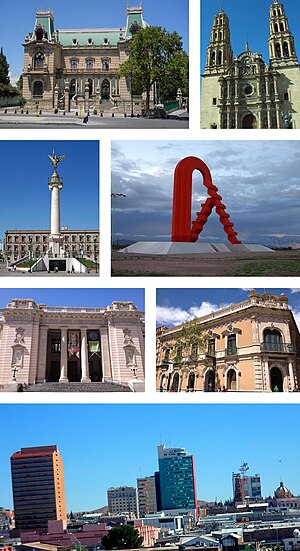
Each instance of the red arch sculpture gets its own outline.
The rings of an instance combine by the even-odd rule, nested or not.
[[[218,188],[213,184],[211,174],[207,165],[201,159],[192,156],[182,159],[176,166],[174,176],[173,207],[172,220],[172,242],[196,242],[214,206],[224,228],[228,241],[233,244],[239,244],[242,242],[237,239],[237,232],[234,231],[234,225],[230,220],[230,216],[226,212],[226,205],[222,203],[222,197],[218,192]],[[197,213],[197,219],[191,222],[192,186],[192,177],[194,170],[199,170],[203,177],[203,183],[208,191],[208,196],[205,202],[201,206],[201,211]]]

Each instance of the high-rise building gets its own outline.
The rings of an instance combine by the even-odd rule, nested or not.
[[[11,457],[11,464],[12,482],[16,529],[34,529],[47,528],[47,524],[49,520],[66,520],[66,509],[64,484],[63,463],[59,452],[56,446],[38,446],[40,447],[21,448],[21,451],[15,452]]]
[[[162,510],[175,509],[197,509],[196,484],[195,476],[194,459],[193,455],[189,454],[184,448],[166,448],[163,444],[158,447],[158,455],[160,482],[161,498],[161,506]]]
[[[137,479],[138,502],[139,506],[139,516],[143,517],[149,514],[157,513],[156,487],[155,475],[147,477]]]
[[[108,504],[108,508],[110,513],[122,514],[125,513],[132,517],[138,517],[138,506],[137,493],[136,488],[132,487],[120,487],[110,488],[107,490]]]
[[[259,474],[251,475],[250,476],[245,474],[248,469],[247,463],[244,463],[241,468],[239,473],[232,473],[233,493],[234,503],[243,503],[248,497],[252,500],[260,499],[262,498],[261,487],[261,480]]]

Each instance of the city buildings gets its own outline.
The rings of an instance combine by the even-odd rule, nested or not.
[[[249,468],[246,462],[241,467],[239,473],[232,473],[233,499],[235,504],[240,503],[245,503],[245,500],[253,500],[253,501],[262,499],[261,484],[260,474],[250,475],[246,474]]]
[[[296,52],[293,35],[290,28],[284,5],[277,0],[273,0],[270,7],[268,48],[269,46],[269,63],[265,62],[261,53],[249,50],[248,39],[255,44],[255,33],[253,29],[245,29],[246,50],[238,54],[232,52],[230,33],[230,21],[223,8],[215,15],[210,35],[210,40],[207,49],[206,63],[202,76],[201,121],[201,128],[221,128],[225,129],[240,128],[246,129],[259,128],[271,129],[300,127],[300,102],[299,98],[300,78],[299,64]]]
[[[130,79],[117,77],[120,66],[128,57],[128,44],[134,34],[140,29],[145,29],[148,25],[144,20],[141,2],[137,7],[131,7],[127,4],[125,25],[120,28],[69,29],[65,30],[57,29],[55,23],[54,15],[51,10],[37,11],[33,31],[27,34],[24,41],[24,57],[23,94],[29,106],[38,104],[41,108],[61,108],[67,111],[74,109],[88,111],[94,109],[108,110],[115,106],[121,106],[130,110],[134,95],[134,105],[142,99],[141,95],[136,95]],[[84,24],[84,15],[81,20]]]
[[[45,529],[49,520],[59,520],[66,521],[66,504],[64,482],[63,462],[60,454],[56,446],[41,446],[37,447],[22,448],[11,456],[11,468],[15,521],[16,530],[41,529]]]
[[[252,290],[246,301],[226,307],[197,319],[197,324],[202,330],[207,342],[202,350],[193,339],[183,347],[178,340],[182,325],[170,328],[159,327],[157,331],[157,391],[212,391],[216,390],[239,391],[293,391],[298,390],[300,375],[299,355],[300,351],[300,335],[292,312],[288,306],[288,299],[284,294],[262,293]]]
[[[46,390],[48,384],[60,383],[51,387],[51,390],[59,390],[59,385],[64,384],[66,390],[72,390],[72,383],[94,383],[93,390],[108,389],[99,383],[109,383],[112,390],[116,385],[116,390],[144,390],[144,332],[143,314],[132,302],[116,301],[105,307],[83,307],[49,306],[45,304],[38,304],[32,299],[20,299],[16,298],[0,311],[0,390],[17,390],[19,383],[32,386],[34,390]]]
[[[134,518],[138,518],[138,506],[137,491],[135,487],[122,486],[124,487],[120,487],[110,488],[107,490],[108,506],[109,512],[118,514],[127,513],[130,517]]]
[[[145,517],[149,514],[153,514],[157,512],[156,484],[156,480],[154,475],[146,477],[137,479],[138,504],[139,504],[139,517]]]
[[[196,480],[194,462],[194,457],[183,448],[167,448],[163,445],[158,445],[158,452],[159,474],[160,482],[161,504],[162,510],[182,510],[184,509],[197,510]]]

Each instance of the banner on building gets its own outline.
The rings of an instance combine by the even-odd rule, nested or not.
[[[79,359],[80,355],[80,332],[78,331],[69,331],[68,336],[68,354],[70,358],[72,355],[76,355]]]
[[[95,354],[99,355],[100,351],[100,344],[99,333],[95,331],[91,331],[93,332],[88,333],[88,349],[91,355]]]

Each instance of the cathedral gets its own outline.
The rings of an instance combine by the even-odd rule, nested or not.
[[[112,107],[122,106],[123,111],[126,107],[130,108],[134,93],[131,89],[130,79],[118,78],[117,74],[121,64],[128,58],[128,44],[134,34],[139,30],[148,26],[143,17],[142,6],[134,7],[127,6],[125,27],[117,28],[74,29],[60,30],[55,27],[54,15],[51,10],[37,11],[33,32],[27,34],[23,45],[24,51],[23,95],[29,106],[37,106],[44,109],[59,109],[85,111],[93,108],[107,110]],[[134,96],[134,103],[141,101],[141,97]]]
[[[294,43],[294,38],[290,30],[284,5],[277,0],[273,0],[270,7],[269,32],[268,46],[269,50],[269,63],[265,62],[261,54],[250,50],[247,42],[244,52],[234,56],[231,45],[229,19],[223,9],[214,17],[206,58],[206,63],[202,78],[201,121],[201,128],[209,128],[234,129],[239,128],[248,129],[257,128],[261,129],[300,128],[300,69]]]

